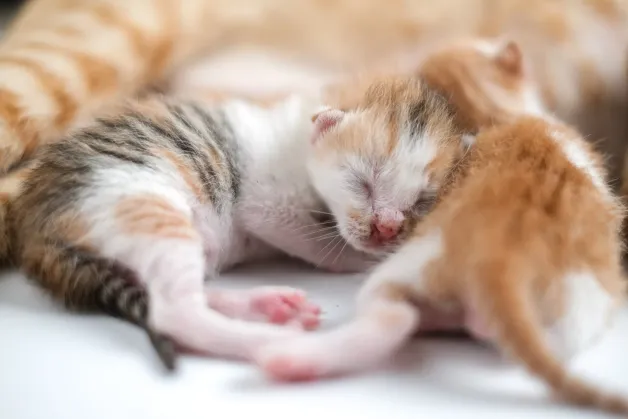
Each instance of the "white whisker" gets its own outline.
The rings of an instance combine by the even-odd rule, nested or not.
[[[318,226],[324,226],[326,225],[335,223],[336,222],[332,220],[328,220],[330,221],[327,221],[316,223],[306,225],[298,227],[292,230],[294,232],[300,231],[301,230]]]
[[[305,238],[315,236],[320,233],[325,234],[329,233],[336,230],[335,226],[331,226],[333,227],[328,227],[309,232],[300,234],[302,236],[301,237]]]
[[[339,238],[337,237],[333,239],[321,249],[319,250],[315,256],[317,256],[326,249]],[[318,266],[322,263],[322,259],[321,261]]]
[[[337,231],[330,233],[312,239],[319,241],[337,236],[341,236],[340,235]]]
[[[345,240],[345,244],[342,247],[337,255],[332,262],[332,265],[334,265],[345,249],[348,244],[348,241]]]
[[[341,237],[339,241],[337,237],[336,239],[333,240],[337,242],[336,243],[327,253],[323,258],[320,263],[322,264],[333,251],[338,245],[338,244],[342,243],[342,239]]]
[[[297,211],[302,211],[307,212],[320,214],[333,216],[333,213],[318,210],[306,209],[294,209]]]

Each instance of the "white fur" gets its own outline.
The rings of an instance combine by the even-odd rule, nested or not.
[[[103,256],[119,261],[136,271],[148,290],[151,303],[149,322],[155,329],[196,350],[227,356],[249,357],[253,349],[280,338],[292,336],[296,331],[260,324],[247,324],[228,318],[207,306],[207,296],[203,285],[205,276],[247,257],[249,238],[253,237],[279,251],[328,269],[362,271],[368,266],[368,259],[352,248],[337,234],[316,239],[304,238],[305,228],[317,224],[310,211],[325,211],[321,199],[312,186],[310,176],[304,163],[311,154],[312,114],[322,106],[317,98],[293,97],[270,109],[264,109],[237,101],[230,102],[222,108],[238,143],[238,158],[241,178],[240,195],[234,208],[229,208],[219,215],[211,205],[201,205],[191,194],[173,169],[165,166],[161,172],[125,164],[112,165],[106,160],[93,174],[96,191],[81,197],[82,211],[92,225],[89,238]],[[176,240],[132,233],[120,225],[114,211],[118,204],[127,197],[148,194],[161,197],[190,219],[202,237]],[[398,155],[390,168],[391,186],[403,167],[395,167],[395,162],[423,170],[426,163],[418,154],[433,155],[428,146],[420,145]],[[398,329],[401,338],[414,323],[415,310],[384,308],[405,311],[407,322]],[[169,163],[155,159],[154,164],[165,165]],[[403,182],[410,183],[411,178],[404,178]],[[413,155],[419,164],[410,161]]]
[[[207,306],[207,294],[204,286],[205,276],[220,266],[223,259],[233,258],[233,242],[246,238],[232,235],[232,221],[230,213],[220,218],[211,206],[193,208],[191,199],[182,192],[184,188],[172,177],[146,169],[123,164],[95,171],[96,192],[83,198],[82,211],[93,224],[90,233],[90,243],[97,246],[103,256],[120,262],[137,272],[139,280],[146,285],[151,303],[148,321],[154,329],[173,338],[179,343],[198,351],[223,356],[249,358],[253,349],[270,340],[295,334],[295,330],[257,323],[248,323],[228,318]],[[119,224],[114,212],[117,204],[129,196],[138,196],[144,194],[161,196],[182,213],[190,217],[201,234],[200,239],[171,239],[131,233]],[[261,315],[253,312],[242,312],[242,317]],[[242,307],[248,304],[243,300],[238,303]]]
[[[475,42],[474,41],[473,45],[479,52],[486,55],[490,57],[495,57],[502,47],[504,42],[484,40],[479,40]]]
[[[471,146],[475,143],[476,139],[476,135],[468,134],[463,134],[461,140],[462,138],[463,145],[467,148]]]
[[[589,177],[596,188],[604,197],[610,197],[609,189],[601,172],[595,165],[589,152],[584,148],[580,138],[571,138],[561,131],[550,131],[550,136],[557,141],[564,153],[567,159],[577,168],[583,171]]]
[[[420,295],[423,285],[422,274],[427,265],[442,254],[441,231],[435,231],[427,235],[409,242],[376,269],[366,282],[359,294],[357,316],[350,322],[332,331],[301,336],[262,347],[255,358],[269,374],[282,378],[300,377],[306,374],[321,376],[352,372],[372,367],[386,359],[406,341],[417,328],[420,314],[415,306],[408,302],[390,299],[382,285],[389,284],[400,284],[413,286]]]
[[[311,117],[322,107],[318,97],[294,96],[270,109],[261,109],[236,100],[224,106],[227,117],[233,124],[241,149],[241,158],[246,171],[242,176],[242,190],[235,216],[237,223],[252,235],[261,239],[282,252],[319,266],[337,271],[361,271],[367,266],[365,257],[357,253],[353,248],[346,246],[342,237],[334,236],[314,240],[311,234],[317,227],[310,211],[324,211],[321,199],[311,185],[310,177],[304,163],[310,154],[310,138],[314,129]]]
[[[222,356],[249,358],[254,349],[270,340],[290,336],[297,333],[291,329],[258,323],[250,323],[228,318],[218,312],[207,307],[207,299],[204,287],[205,260],[201,244],[178,240],[162,240],[156,243],[152,240],[146,240],[145,247],[127,255],[126,262],[137,270],[141,277],[146,278],[151,306],[149,321],[153,328],[172,337],[177,341],[195,350]],[[138,247],[142,246],[142,242],[137,242]]]
[[[204,59],[183,69],[175,74],[171,88],[176,92],[191,92],[195,94],[205,89],[261,96],[281,92],[315,92],[320,87],[335,79],[340,75],[281,57],[268,51],[261,51],[249,49],[233,51],[212,55],[211,59]],[[250,76],[255,73],[255,77]]]
[[[546,115],[547,111],[540,96],[536,90],[531,86],[527,86],[523,93],[523,96],[525,113],[536,116],[542,116]]]
[[[390,191],[390,193],[383,195],[390,200],[389,205],[404,209],[412,205],[415,201],[417,197],[417,192],[428,188],[428,180],[426,168],[429,164],[436,156],[438,152],[438,147],[437,142],[426,134],[421,134],[420,138],[414,140],[414,142],[407,139],[411,133],[407,130],[403,130],[398,145],[389,163],[388,171],[390,175],[384,184],[382,189]]]
[[[443,250],[442,243],[442,235],[440,231],[434,231],[419,238],[413,239],[404,245],[396,252],[384,262],[377,267],[369,279],[361,289],[358,298],[360,304],[368,304],[372,298],[372,294],[384,283],[401,283],[411,286],[419,294],[425,290],[422,288],[421,273],[430,262],[436,259],[441,255]]]
[[[593,273],[585,271],[569,273],[563,278],[564,284],[564,311],[558,321],[547,330],[549,339],[558,355],[567,359],[590,346],[599,338],[609,325],[612,312],[616,305],[612,297],[601,285]]]
[[[312,183],[319,195],[323,197],[335,215],[342,233],[354,247],[364,251],[375,252],[380,251],[368,246],[367,241],[371,222],[375,214],[387,210],[403,211],[410,208],[416,201],[420,193],[428,187],[428,175],[426,168],[435,157],[438,151],[438,141],[425,133],[419,133],[417,138],[409,138],[411,134],[409,127],[401,130],[396,148],[389,157],[374,161],[361,153],[348,153],[335,155],[327,159],[308,159],[308,169]],[[382,116],[367,112],[348,112],[338,125],[338,130],[354,124],[368,126],[372,129],[365,133],[364,142],[373,144],[389,136],[386,121],[376,119]],[[356,186],[356,179],[367,182],[372,189],[372,195],[357,192],[348,185]],[[361,221],[350,220],[348,208],[360,211]]]

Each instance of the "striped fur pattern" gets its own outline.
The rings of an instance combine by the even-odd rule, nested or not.
[[[328,270],[362,272],[381,254],[391,250],[403,234],[425,213],[440,174],[437,168],[456,154],[453,138],[457,134],[446,101],[414,77],[373,80],[370,86],[348,83],[352,98],[360,91],[365,98],[354,104],[330,97],[325,108],[343,105],[343,121],[333,120],[336,126],[358,127],[357,121],[368,121],[376,136],[363,138],[357,130],[350,142],[334,140],[334,126],[321,127],[330,111],[321,111],[320,97],[291,97],[271,107],[234,100],[216,106],[151,96],[124,106],[60,141],[42,148],[23,172],[24,179],[9,191],[6,227],[12,261],[69,308],[100,310],[140,325],[148,331],[165,365],[174,368],[172,341],[199,352],[247,359],[260,344],[297,333],[299,328],[311,329],[318,324],[318,309],[298,290],[274,287],[239,291],[204,289],[204,279],[238,263],[285,254]],[[366,176],[373,193],[367,197],[356,182],[355,175]],[[344,192],[342,196],[323,184],[325,179]],[[400,185],[388,195],[381,194],[390,185]],[[431,178],[427,184],[416,184],[416,177]],[[380,107],[378,98],[387,98],[387,107]],[[290,329],[266,323],[290,324]],[[346,228],[348,214],[354,227]],[[346,162],[357,163],[347,172]],[[368,171],[373,162],[382,167]],[[397,124],[409,116],[410,124]],[[366,200],[367,205],[349,206]],[[342,176],[331,180],[330,173]]]
[[[67,306],[74,309],[95,309],[132,322],[147,329],[163,361],[168,368],[174,368],[174,352],[171,341],[159,337],[148,325],[148,294],[136,270],[127,267],[129,263],[102,253],[103,238],[96,238],[98,218],[117,215],[81,205],[88,205],[90,194],[111,194],[106,185],[105,173],[125,177],[126,182],[154,182],[156,186],[144,185],[145,190],[113,191],[112,204],[117,200],[123,230],[135,228],[138,233],[157,238],[194,238],[197,234],[191,223],[154,191],[171,177],[189,195],[186,199],[199,204],[211,203],[217,217],[225,217],[228,223],[233,204],[238,197],[240,182],[236,147],[232,134],[220,115],[212,115],[196,104],[176,104],[154,98],[116,116],[99,120],[96,124],[49,149],[30,168],[20,198],[14,202],[12,223],[17,264]],[[130,187],[121,182],[117,187]],[[117,186],[114,181],[108,188]]]
[[[459,107],[458,120],[470,130],[480,133],[467,139],[468,150],[460,159],[443,161],[446,182],[442,182],[434,208],[416,224],[404,243],[393,255],[376,268],[358,295],[356,319],[335,330],[312,334],[262,347],[255,358],[271,377],[282,380],[299,380],[358,371],[376,365],[390,356],[418,330],[429,329],[434,315],[456,320],[475,337],[494,343],[545,382],[561,397],[572,403],[627,415],[628,397],[611,394],[572,376],[562,362],[595,344],[605,332],[624,301],[626,287],[620,259],[621,251],[620,229],[625,212],[607,183],[602,159],[577,131],[544,112],[529,96],[532,87],[518,67],[521,63],[516,46],[504,44],[502,53],[476,56],[477,47],[472,44],[458,51],[457,60],[439,60],[441,72],[432,66],[433,76],[445,86],[469,86],[475,89],[450,89],[450,102]],[[506,98],[510,98],[496,115],[495,125],[487,123],[485,112]],[[353,131],[338,129],[336,141],[350,141]],[[508,85],[494,85],[498,72],[506,70]],[[477,68],[493,65],[492,71],[477,72]],[[463,64],[468,71],[459,71]]]

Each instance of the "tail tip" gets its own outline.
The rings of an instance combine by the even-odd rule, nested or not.
[[[170,338],[164,335],[148,330],[148,335],[153,346],[162,364],[168,373],[172,373],[176,371],[178,354],[174,342]]]

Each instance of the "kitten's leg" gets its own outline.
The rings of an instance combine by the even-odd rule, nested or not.
[[[105,239],[101,249],[105,255],[121,262],[136,271],[148,290],[149,303],[148,324],[156,331],[170,337],[183,346],[196,351],[230,357],[249,358],[254,348],[278,338],[293,336],[300,332],[295,329],[231,319],[207,306],[204,283],[206,259],[216,257],[219,245],[205,246],[192,222],[191,211],[180,202],[176,204],[158,196],[143,195],[139,197],[123,197],[117,205],[114,230],[101,225],[96,233]]]
[[[255,358],[267,374],[276,379],[285,380],[309,379],[361,370],[373,366],[390,356],[416,331],[419,321],[418,309],[406,299],[409,294],[420,294],[426,291],[421,288],[425,282],[424,270],[428,263],[440,255],[440,239],[438,235],[429,235],[408,244],[377,268],[360,291],[357,301],[357,315],[351,322],[333,331],[303,335],[283,342],[279,345],[272,344],[261,348]]]
[[[297,325],[309,330],[316,328],[319,324],[320,308],[307,300],[304,292],[298,289],[287,287],[259,287],[243,290],[215,289],[208,289],[206,293],[207,301],[210,307],[229,317],[250,321]]]
[[[555,356],[565,361],[569,360],[578,354],[594,346],[611,324],[611,320],[617,307],[617,300],[605,289],[601,285],[594,272],[582,272],[566,274],[562,279],[564,284],[563,293],[563,311],[558,319],[551,325],[545,328],[546,337],[552,348]],[[615,276],[617,283],[621,283],[623,277],[619,274]]]
[[[188,241],[164,240],[159,243],[154,243],[151,250],[139,253],[135,267],[145,266],[141,276],[146,279],[150,300],[149,323],[157,331],[172,337],[181,344],[195,350],[222,356],[248,358],[252,349],[273,339],[292,335],[290,330],[264,324],[247,322],[229,318],[207,306],[205,298],[203,249],[200,242]]]

